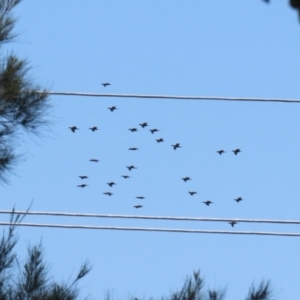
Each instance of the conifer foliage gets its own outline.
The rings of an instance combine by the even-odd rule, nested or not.
[[[10,224],[8,231],[2,238],[0,242],[0,300],[73,300],[78,299],[79,291],[77,287],[77,282],[85,276],[89,272],[91,268],[88,262],[84,262],[81,266],[76,278],[71,283],[58,283],[54,281],[48,276],[49,270],[43,256],[43,248],[41,243],[35,246],[28,248],[27,258],[23,264],[22,261],[16,254],[14,251],[15,246],[18,240],[16,233],[17,224],[22,222],[24,215],[16,214],[13,211],[11,215]]]
[[[48,95],[46,91],[34,84],[28,75],[29,68],[28,64],[25,60],[19,59],[14,53],[4,57],[3,52],[3,46],[17,37],[14,31],[15,20],[12,15],[12,9],[22,0],[0,0],[0,182],[7,182],[6,172],[11,170],[15,163],[17,158],[16,151],[16,135],[22,129],[32,133],[38,134],[43,126],[48,124],[45,117],[49,107]]]
[[[161,300],[226,300],[226,295],[225,290],[218,290],[212,289],[204,290],[204,280],[201,276],[199,271],[194,272],[193,276],[187,278],[182,288],[178,291],[173,293],[168,297],[165,297]],[[248,294],[244,300],[270,300],[274,299],[272,296],[271,288],[269,282],[262,281],[258,287],[252,286],[249,290]]]

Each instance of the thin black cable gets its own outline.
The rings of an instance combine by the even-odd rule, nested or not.
[[[152,99],[158,99],[181,100],[197,100],[232,101],[255,102],[270,102],[291,103],[300,103],[300,99],[277,98],[258,98],[236,97],[227,97],[205,96],[185,96],[163,95],[153,95],[131,94],[114,94],[94,93],[72,92],[46,92],[50,95],[71,96],[77,96],[98,97],[102,97],[125,98],[129,98]],[[43,92],[37,92],[40,93],[45,93]]]
[[[256,235],[275,236],[296,237],[300,237],[300,233],[291,233],[269,232],[265,232],[243,231],[231,231],[209,230],[201,230],[179,229],[157,228],[130,227],[103,226],[72,225],[50,224],[23,223],[15,223],[14,226],[31,227],[42,227],[53,228],[76,229],[83,229],[106,230],[130,231],[141,231],[156,232],[189,233],[195,233],[218,234],[222,234],[245,235]],[[9,222],[0,222],[0,226],[10,226],[13,225]]]
[[[24,215],[36,215],[53,216],[76,217],[82,217],[103,218],[107,218],[130,219],[137,219],[156,220],[179,221],[197,221],[220,222],[228,222],[235,221],[239,223],[261,223],[284,224],[289,224],[300,225],[300,221],[294,220],[281,220],[259,219],[250,219],[228,218],[213,218],[191,217],[184,217],[162,216],[158,216],[136,215],[123,215],[115,214],[117,215],[109,214],[97,214],[81,213],[59,212],[49,212],[27,211],[17,211],[17,210],[13,213]],[[11,214],[13,211],[5,210],[0,210],[0,214]]]

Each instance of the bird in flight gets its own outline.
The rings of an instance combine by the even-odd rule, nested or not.
[[[206,201],[204,201],[202,202],[208,206],[213,203],[212,201],[208,200]]]
[[[241,152],[241,150],[237,148],[237,149],[231,151],[235,154],[236,155]]]
[[[224,153],[227,153],[223,150],[222,150],[215,151],[221,155]]]
[[[185,182],[187,182],[189,180],[191,180],[191,178],[189,177],[185,177],[181,179]]]
[[[110,183],[106,183],[111,187],[114,187],[112,186],[117,184],[115,182],[108,182]]]
[[[73,127],[69,127],[74,134],[76,130],[78,130],[80,129],[75,126],[71,126]]]
[[[146,128],[144,127],[148,126],[148,123],[146,122],[139,124],[142,128]]]
[[[189,191],[188,193],[192,196],[195,194],[197,194],[197,192],[193,191]]]
[[[106,82],[107,83],[103,83],[101,84],[105,87],[111,85],[110,83]]]
[[[78,176],[82,179],[87,179],[89,177],[87,176],[83,175],[85,176]]]
[[[150,129],[150,131],[153,135],[156,131],[157,133],[159,130],[154,128],[155,129]]]
[[[163,138],[160,138],[155,140],[159,143],[164,141]]]
[[[235,221],[231,221],[227,223],[229,224],[233,227],[238,223]]]
[[[138,196],[135,198],[140,199],[144,199],[146,198],[142,196]]]
[[[133,169],[138,169],[133,165],[129,166],[127,166],[128,170],[131,171]]]
[[[102,194],[104,194],[110,196],[112,196],[114,194],[110,192],[106,192]]]
[[[177,148],[181,148],[180,143],[175,143],[177,144],[172,145],[173,149],[176,150]]]
[[[132,132],[134,132],[138,131],[137,128],[130,128],[128,129]]]
[[[111,106],[113,107],[108,107],[108,109],[112,112],[117,109],[119,109],[115,106]]]
[[[81,184],[77,186],[83,188],[89,185],[85,184]]]
[[[126,179],[130,178],[130,176],[126,175],[122,175],[123,178]]]
[[[138,148],[132,147],[127,150],[130,150],[134,151],[138,150]]]
[[[88,161],[94,162],[98,162],[100,160],[96,159],[91,159]]]
[[[238,203],[243,200],[242,197],[237,197],[239,198],[233,199]]]
[[[95,131],[99,129],[95,126],[92,127],[88,129],[90,129],[90,130],[94,132]]]
[[[137,209],[144,207],[141,205],[134,205],[136,206],[132,206],[135,207]]]

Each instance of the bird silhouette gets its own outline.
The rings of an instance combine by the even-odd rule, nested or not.
[[[208,206],[213,203],[212,201],[208,200],[206,201],[204,201],[202,202]]]
[[[91,159],[88,161],[95,162],[99,162],[99,160],[97,159]]]
[[[129,166],[127,166],[128,170],[131,171],[133,169],[138,169],[133,165]]]
[[[188,193],[192,196],[198,193],[194,191],[189,191]]]
[[[77,186],[83,188],[89,185],[85,184],[81,184]]]
[[[237,197],[239,198],[233,199],[238,203],[243,200],[242,197]]]
[[[233,227],[238,223],[235,221],[231,221],[227,223],[229,224]]]
[[[154,128],[155,129],[150,129],[150,131],[153,135],[156,131],[157,133],[159,130]]]
[[[132,132],[134,132],[138,131],[137,128],[130,128],[128,129]]]
[[[78,130],[80,129],[75,126],[71,126],[73,127],[69,127],[74,134],[76,130]]]
[[[88,129],[92,130],[93,132],[99,129],[95,126],[92,127]]]
[[[103,83],[101,84],[105,87],[111,85],[110,83],[106,82],[107,83]]]
[[[108,182],[110,183],[106,183],[111,187],[114,187],[112,186],[117,184],[115,182]]]
[[[112,112],[117,109],[119,109],[115,106],[111,106],[113,107],[108,107],[108,109]]]
[[[235,154],[236,155],[241,152],[241,150],[237,148],[237,149],[231,151]]]
[[[185,182],[187,182],[189,180],[191,180],[191,178],[189,177],[185,177],[181,179]]]
[[[85,176],[78,176],[82,179],[87,179],[89,177],[87,176],[83,175]]]
[[[227,153],[223,150],[222,150],[215,151],[221,155],[224,153]]]
[[[148,123],[146,122],[139,124],[142,128],[146,128],[144,127],[148,126]]]
[[[138,196],[135,198],[140,199],[144,199],[146,198],[142,196]]]
[[[163,142],[164,142],[163,138],[158,138],[160,139],[156,139],[156,140],[158,143]]]
[[[176,150],[177,148],[181,148],[180,143],[175,143],[177,144],[172,145],[173,149]]]
[[[103,194],[110,196],[112,196],[114,194],[110,192],[104,192]]]
[[[127,150],[130,150],[134,151],[138,150],[138,148],[132,147]]]
[[[126,179],[130,178],[130,176],[126,175],[122,175],[123,178]]]
[[[134,205],[136,206],[132,206],[135,207],[137,209],[144,207],[141,205]]]

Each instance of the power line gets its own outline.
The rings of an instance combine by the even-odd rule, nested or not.
[[[81,213],[59,212],[53,212],[31,211],[15,211],[12,213],[23,215],[36,215],[53,216],[76,217],[82,217],[103,218],[107,218],[130,219],[137,219],[156,220],[179,221],[197,221],[220,222],[228,222],[235,221],[239,223],[261,223],[284,224],[289,224],[300,225],[300,221],[294,220],[281,220],[259,219],[250,219],[228,218],[212,218],[190,217],[184,217],[162,216],[158,216],[136,215],[129,215],[97,214]],[[11,214],[13,211],[5,210],[0,210],[0,214]]]
[[[23,223],[12,223],[16,226],[29,227],[42,227],[53,228],[76,229],[83,229],[106,230],[129,231],[137,231],[160,232],[184,233],[195,233],[218,234],[222,234],[245,235],[258,235],[277,236],[296,237],[300,237],[300,233],[291,233],[269,232],[265,232],[243,231],[231,231],[209,230],[201,230],[179,229],[157,228],[130,227],[126,227],[104,226],[98,226],[76,225],[72,225],[50,224]],[[13,224],[9,222],[0,222],[0,225],[5,226],[10,226]]]
[[[163,95],[153,95],[131,94],[112,94],[94,93],[72,92],[48,92],[49,95],[72,96],[102,97],[123,98],[129,98],[152,99],[159,99],[182,100],[203,100],[226,101],[233,101],[238,102],[236,101],[251,102],[270,102],[291,103],[300,103],[300,99],[277,98],[258,98],[236,97],[226,97],[204,96],[185,96]],[[44,92],[36,92],[39,93],[46,93]]]

